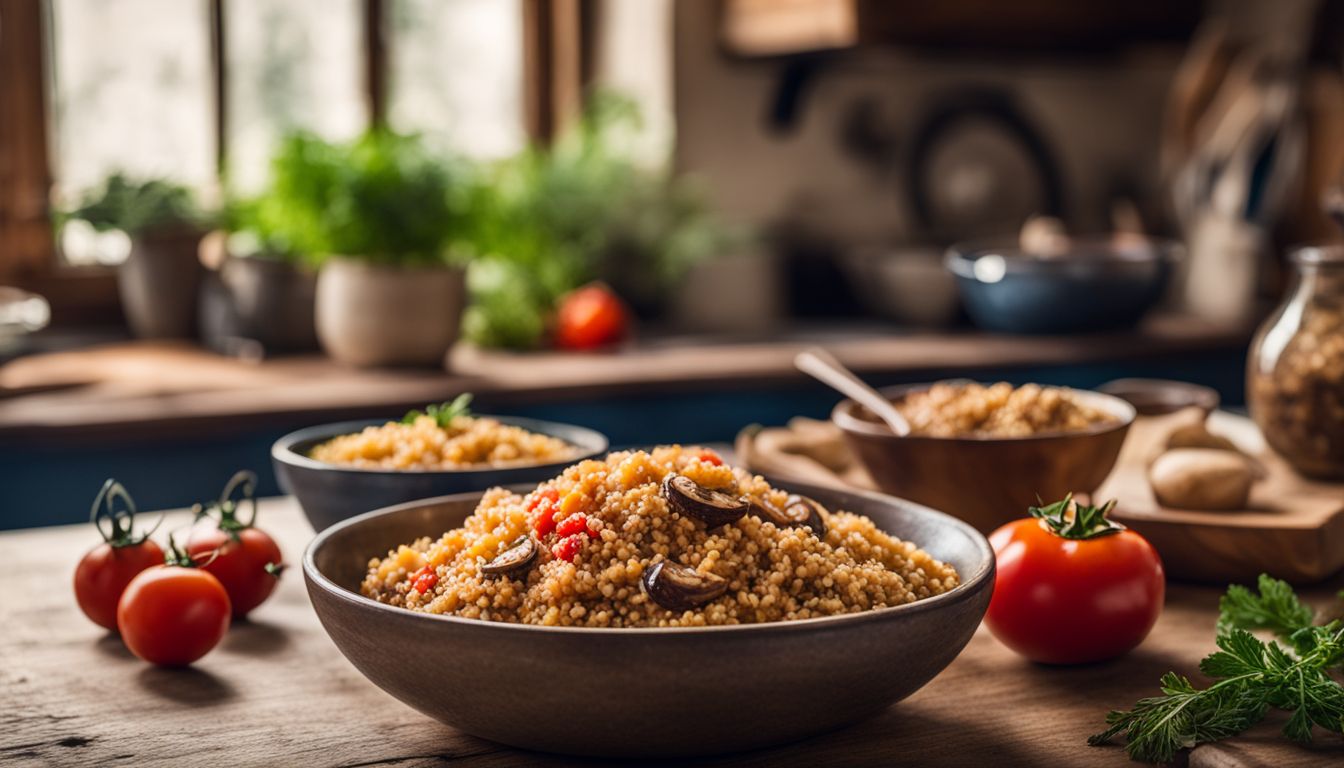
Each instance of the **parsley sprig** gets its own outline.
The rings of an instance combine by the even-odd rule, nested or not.
[[[1219,650],[1201,661],[1200,670],[1215,682],[1200,690],[1184,677],[1170,672],[1161,679],[1162,695],[1139,700],[1131,711],[1112,711],[1107,717],[1108,729],[1088,739],[1095,747],[1123,734],[1127,741],[1126,751],[1134,760],[1155,763],[1171,762],[1179,750],[1237,735],[1259,722],[1271,707],[1292,713],[1283,730],[1284,736],[1302,743],[1311,743],[1313,725],[1337,733],[1344,733],[1344,688],[1329,672],[1344,665],[1344,623],[1337,619],[1323,626],[1312,625],[1312,609],[1300,602],[1287,583],[1261,575],[1257,593],[1234,585],[1221,600],[1216,643]],[[1288,644],[1263,640],[1251,634],[1250,629],[1268,629]]]
[[[410,411],[402,419],[403,424],[413,424],[417,418],[427,415],[433,418],[440,428],[447,428],[456,417],[467,416],[471,413],[469,406],[473,396],[469,393],[463,393],[450,402],[428,405],[424,412],[417,410]]]

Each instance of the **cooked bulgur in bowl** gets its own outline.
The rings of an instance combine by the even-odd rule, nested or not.
[[[960,583],[957,572],[918,547],[882,531],[867,517],[824,507],[816,501],[772,487],[764,478],[724,465],[717,455],[704,449],[666,446],[649,450],[610,453],[604,460],[584,460],[524,494],[497,487],[488,491],[461,527],[402,545],[371,561],[360,592],[374,600],[413,611],[511,623],[593,627],[669,627],[766,623],[832,616],[910,603],[951,590]]]
[[[338,465],[377,469],[408,470],[446,470],[485,465],[502,466],[524,463],[549,463],[574,457],[576,448],[556,437],[531,432],[521,427],[505,424],[491,417],[459,415],[442,425],[431,416],[419,415],[409,422],[392,422],[366,427],[360,432],[335,437],[314,447],[309,455],[315,460]]]
[[[463,394],[452,402],[428,406],[425,411],[411,411],[402,420],[367,426],[358,432],[336,436],[314,446],[309,455],[314,460],[337,465],[384,470],[438,471],[487,466],[506,466],[529,463],[544,464],[574,458],[578,452],[576,447],[557,437],[530,431],[518,425],[505,424],[494,418],[473,415],[469,409],[471,394]]]
[[[1081,399],[1069,388],[1026,384],[1015,388],[1005,381],[987,385],[974,382],[938,382],[925,389],[911,391],[894,404],[909,422],[912,435],[936,437],[1028,437],[1038,435],[1081,431],[1119,423],[1120,419],[1114,414],[1096,407]]]

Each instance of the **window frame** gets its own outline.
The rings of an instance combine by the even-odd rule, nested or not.
[[[66,325],[117,322],[121,319],[114,267],[65,264],[60,260],[51,223],[52,158],[50,84],[52,16],[50,0],[0,0],[0,93],[8,94],[0,113],[0,282],[40,293],[52,304],[54,324]],[[584,44],[597,29],[598,0],[522,0],[524,128],[530,140],[546,144],[579,110],[582,94],[592,77],[592,46]],[[363,88],[369,127],[387,125],[389,49],[387,14],[390,0],[362,0]],[[222,175],[227,151],[228,120],[226,48],[227,0],[208,0],[213,122],[216,171]]]

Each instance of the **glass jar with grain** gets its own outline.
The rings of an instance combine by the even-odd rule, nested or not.
[[[1344,245],[1300,248],[1290,256],[1296,271],[1296,284],[1283,305],[1265,322],[1254,339],[1248,359],[1247,391],[1251,413],[1270,446],[1303,475],[1321,479],[1344,479]]]

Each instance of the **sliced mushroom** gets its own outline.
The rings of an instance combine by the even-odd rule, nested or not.
[[[818,502],[808,497],[792,493],[785,501],[784,515],[798,525],[805,526],[811,529],[818,538],[826,536],[826,529],[824,517],[827,510]]]
[[[525,535],[518,539],[506,550],[481,567],[483,573],[493,575],[508,575],[526,569],[536,557],[539,550],[535,541],[531,536]]]
[[[744,498],[701,486],[686,476],[671,474],[663,481],[662,494],[672,507],[683,514],[701,520],[711,527],[727,524],[741,518],[749,509],[749,502]]]
[[[728,586],[727,580],[714,574],[702,574],[692,568],[667,560],[663,560],[645,569],[640,581],[641,589],[653,602],[666,609],[676,611],[689,610],[713,600],[725,593]]]
[[[797,494],[789,496],[783,509],[768,501],[751,502],[752,510],[760,518],[771,522],[780,527],[808,527],[819,538],[825,537],[826,529],[822,513],[825,509],[817,501]]]

